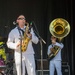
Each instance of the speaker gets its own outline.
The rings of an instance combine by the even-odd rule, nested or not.
[[[70,66],[68,65],[62,65],[62,71],[63,75],[70,75]]]
[[[49,70],[43,70],[43,75],[49,75]],[[36,73],[38,75],[42,75],[42,70],[37,70]]]
[[[49,62],[45,59],[44,58],[42,62],[44,63],[41,63],[41,59],[37,59],[39,60],[36,60],[36,70],[41,70],[41,64],[43,66],[43,70],[48,70],[49,68]]]

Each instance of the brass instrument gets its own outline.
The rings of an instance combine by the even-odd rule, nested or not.
[[[28,46],[28,44],[31,38],[30,39],[27,35],[28,32],[29,34],[29,23],[27,23],[27,25],[25,29],[24,36],[22,42],[23,40],[22,48],[22,52],[26,51],[26,50]]]
[[[70,25],[69,24],[65,19],[61,18],[57,18],[55,19],[50,23],[49,28],[51,34],[55,37],[59,39],[59,42],[61,42],[61,40],[69,34],[70,30]],[[60,49],[58,46],[54,46],[52,50],[54,51],[50,51],[52,52],[48,55],[48,58],[49,60],[55,57],[58,52]]]
[[[57,18],[55,19],[50,23],[49,28],[50,32],[53,36],[57,38],[61,41],[62,39],[63,38],[67,36],[69,34],[70,30],[70,25],[65,19],[61,18]]]
[[[55,45],[56,46],[52,47],[51,53],[49,53],[48,58],[48,60],[50,60],[54,58],[57,54],[60,49],[60,47]]]

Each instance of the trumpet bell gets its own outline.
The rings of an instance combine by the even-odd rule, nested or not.
[[[70,30],[70,25],[65,19],[61,18],[57,18],[55,19],[50,23],[49,28],[50,33],[57,38],[59,38],[60,39],[65,37],[69,34]]]

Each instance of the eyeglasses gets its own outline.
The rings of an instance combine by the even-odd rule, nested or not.
[[[25,18],[19,18],[16,20],[25,20]]]

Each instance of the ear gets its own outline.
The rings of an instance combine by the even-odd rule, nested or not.
[[[16,23],[19,23],[19,20],[16,20]]]

